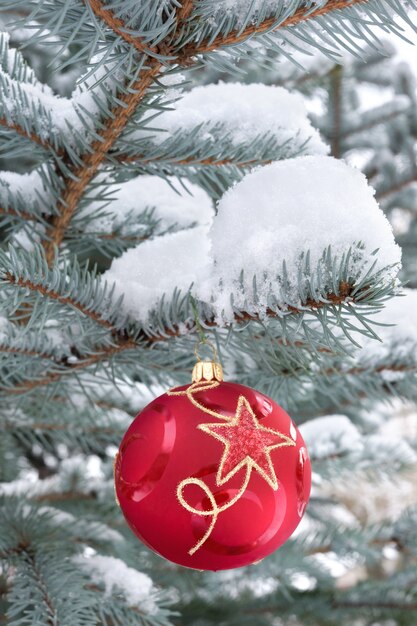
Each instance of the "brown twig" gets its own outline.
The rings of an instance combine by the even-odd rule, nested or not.
[[[191,15],[193,8],[194,0],[183,0],[181,8],[177,11],[177,21],[178,23],[185,22]]]
[[[23,348],[0,345],[0,352],[8,353],[30,357],[34,357],[46,360],[50,360],[55,362],[53,355]]]
[[[158,53],[158,49],[150,46],[144,43],[136,36],[129,33],[123,21],[119,18],[115,16],[111,10],[106,8],[100,0],[84,0],[86,5],[91,8],[92,12],[98,17],[119,36],[125,41],[132,46],[139,52],[144,53],[149,52],[154,53]]]
[[[46,621],[47,626],[59,626],[60,622],[58,619],[58,615],[48,591],[47,585],[37,564],[34,556],[32,552],[28,550],[25,550],[26,560],[29,564],[34,574],[41,592],[43,600],[48,610],[49,614],[47,622]]]
[[[261,164],[267,164],[272,163],[270,159],[261,161],[260,159],[254,159],[246,161],[237,162],[229,158],[218,159],[214,157],[210,157],[202,159],[195,157],[189,157],[184,159],[166,158],[162,157],[148,158],[143,154],[135,155],[126,155],[122,154],[116,156],[117,160],[124,163],[131,163],[140,162],[141,164],[158,163],[158,162],[174,166],[178,165],[193,166],[207,165],[219,167],[227,165],[232,165],[243,168],[250,167]]]
[[[303,6],[299,9],[291,16],[279,23],[276,17],[272,17],[265,20],[260,24],[251,24],[242,31],[239,30],[233,31],[225,37],[219,35],[213,40],[205,40],[197,44],[190,44],[184,47],[179,58],[179,62],[190,57],[201,54],[205,54],[224,46],[235,45],[244,41],[253,35],[281,29],[296,25],[315,18],[320,17],[337,10],[343,10],[351,7],[357,4],[364,4],[369,0],[329,0],[325,5],[314,10],[306,11]]]
[[[23,127],[15,123],[10,123],[4,118],[0,118],[0,125],[4,127],[8,128],[14,131],[21,136],[40,146],[46,150],[50,151],[59,156],[62,156],[64,153],[62,149],[58,149],[54,148],[51,144],[37,135],[34,131],[30,132]]]
[[[39,502],[54,502],[61,501],[84,500],[91,500],[96,499],[96,495],[93,493],[88,493],[72,491],[61,493],[57,492],[53,493],[48,493],[36,496],[34,499]]]
[[[330,368],[326,369],[323,373],[330,376],[333,374],[348,375],[357,376],[371,372],[377,374],[384,372],[417,372],[417,364],[413,364],[409,365],[400,364],[398,365],[381,365],[375,368],[369,367],[355,367],[350,369],[344,370],[337,370],[334,368]]]
[[[89,151],[83,158],[82,164],[73,171],[71,176],[65,180],[66,185],[57,207],[59,213],[52,218],[47,234],[48,238],[44,245],[46,257],[48,264],[52,263],[55,253],[55,246],[59,247],[64,237],[67,228],[87,186],[94,176],[114,143],[121,134],[141,101],[161,69],[161,63],[155,61],[150,68],[143,73],[130,90],[118,98],[120,103],[113,112],[113,116],[108,118],[99,138],[92,143]]]
[[[74,308],[108,330],[115,331],[114,327],[111,322],[105,319],[100,315],[68,296],[63,296],[54,290],[33,282],[28,279],[24,280],[15,276],[9,272],[4,275],[3,279],[13,285],[19,286],[41,294],[64,305]]]
[[[5,208],[0,207],[0,214],[23,219],[28,221],[31,220],[33,221],[35,218],[35,216],[30,214],[30,213],[23,211],[19,211],[9,208],[5,209]]]
[[[29,547],[30,544],[26,541],[21,541],[18,545],[12,548],[7,549],[1,552],[0,553],[0,559],[5,560],[9,559],[11,556],[15,555],[20,554],[27,551]]]
[[[11,388],[3,388],[9,395],[20,395],[36,388],[43,387],[58,381],[64,376],[74,372],[90,367],[104,361],[108,360],[113,356],[126,350],[136,349],[137,345],[133,340],[128,339],[123,342],[113,346],[109,346],[97,353],[76,363],[68,363],[58,371],[50,372],[43,377],[33,380],[25,381],[15,385]]]

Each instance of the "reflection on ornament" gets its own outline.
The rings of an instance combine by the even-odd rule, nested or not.
[[[233,506],[245,492],[250,479],[252,470],[256,470],[275,492],[278,488],[279,484],[270,455],[270,451],[277,448],[296,445],[293,439],[273,429],[263,427],[259,422],[247,399],[243,395],[239,396],[235,416],[231,418],[205,407],[193,396],[197,393],[217,387],[220,383],[213,381],[192,383],[186,390],[179,391],[169,391],[167,395],[186,395],[192,404],[202,411],[227,422],[220,424],[216,423],[202,424],[196,427],[223,443],[225,447],[218,468],[216,476],[216,485],[220,487],[230,480],[234,475],[242,469],[246,470],[242,485],[234,497],[224,504],[219,506],[213,493],[207,485],[201,479],[193,477],[186,478],[179,483],[177,490],[177,497],[181,504],[190,512],[202,517],[211,516],[211,522],[205,534],[189,551],[190,555],[194,554],[206,541],[214,528],[219,514]],[[184,489],[190,485],[196,485],[202,489],[210,502],[211,509],[201,510],[189,504],[184,496]]]

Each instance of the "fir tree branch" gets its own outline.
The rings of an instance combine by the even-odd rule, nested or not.
[[[277,24],[277,18],[273,17],[266,19],[260,24],[251,24],[242,30],[240,29],[232,32],[224,38],[220,34],[212,40],[205,40],[197,44],[189,44],[184,47],[179,57],[179,62],[189,62],[189,59],[194,56],[208,53],[225,46],[236,45],[246,40],[251,36],[278,30],[299,24],[335,11],[349,8],[357,4],[365,4],[369,0],[329,0],[325,5],[314,10],[306,11],[305,7],[299,8],[288,18]]]
[[[147,52],[158,53],[158,49],[150,47],[143,43],[139,38],[134,36],[129,33],[123,21],[114,15],[112,11],[104,6],[101,0],[84,0],[85,4],[90,7],[95,16],[99,17],[104,23],[126,42],[135,48],[138,52],[145,53]]]
[[[16,546],[12,548],[7,549],[1,552],[0,553],[0,560],[8,560],[11,556],[20,554],[27,551],[30,545],[30,543],[26,541],[22,541]]]
[[[56,362],[53,356],[46,353],[38,352],[34,350],[26,349],[23,348],[4,345],[0,345],[0,352],[25,356],[29,357],[33,357],[51,361]]]
[[[262,160],[256,159],[245,161],[239,161],[227,158],[219,159],[213,157],[201,159],[190,157],[189,158],[176,160],[162,157],[148,158],[144,154],[134,155],[117,155],[117,160],[123,163],[137,163],[144,164],[157,163],[168,164],[174,166],[199,166],[206,165],[219,167],[227,165],[232,165],[243,168],[251,167],[262,164],[267,164],[271,163],[271,160]]]
[[[162,64],[155,61],[148,70],[141,74],[139,78],[125,94],[121,95],[119,99],[120,103],[108,118],[99,138],[92,143],[90,151],[83,157],[82,164],[73,171],[71,176],[65,179],[65,187],[60,200],[57,205],[58,214],[52,218],[47,234],[48,238],[44,245],[47,260],[50,265],[55,257],[55,247],[59,247],[63,240],[67,228],[87,186],[97,172],[101,164],[117,139],[121,134],[141,101],[161,69]]]
[[[0,117],[0,126],[10,129],[14,131],[19,135],[42,147],[42,148],[59,156],[63,156],[63,152],[62,149],[57,149],[53,147],[50,143],[43,139],[38,135],[34,131],[30,132],[26,129],[20,125],[15,123],[9,123],[6,118]]]
[[[82,164],[73,170],[70,176],[66,177],[64,190],[57,206],[58,214],[52,218],[44,245],[48,264],[52,263],[55,253],[55,248],[60,246],[64,238],[66,230],[87,186],[97,172],[99,167],[124,129],[149,88],[162,68],[162,62],[154,60],[151,64],[149,69],[143,73],[129,91],[121,96],[120,103],[108,118],[104,129],[100,134],[100,138],[93,141],[90,151],[82,158]],[[274,28],[277,19],[266,19],[261,25],[252,25],[241,31],[232,33],[225,38],[217,37],[211,43],[205,42],[198,45],[185,46],[180,55],[174,61],[187,67],[195,55],[202,54],[222,46],[239,43],[252,35],[263,33]],[[326,5],[313,11],[306,12],[304,8],[298,10],[276,27],[285,28],[326,14],[333,11],[353,6],[354,4],[366,2],[368,0],[351,0],[347,3],[343,0],[330,0]],[[111,14],[103,6],[99,0],[94,0],[93,5],[103,18],[113,20]],[[192,6],[188,1],[184,3],[184,11],[181,15],[188,16]],[[121,24],[119,20],[116,25],[122,37]]]
[[[50,615],[47,621],[47,626],[59,626],[60,622],[58,619],[57,611],[49,595],[46,583],[43,578],[42,574],[37,564],[34,556],[30,550],[26,549],[24,552],[26,558],[25,559],[26,563],[30,566],[33,573],[37,581],[38,587],[41,591],[42,599]]]
[[[328,368],[322,372],[327,376],[337,375],[348,376],[359,376],[366,373],[379,374],[385,372],[405,373],[408,372],[417,372],[417,364],[388,364],[386,365],[380,365],[376,367],[356,367],[344,370],[342,369]]]
[[[137,348],[136,343],[129,339],[115,345],[109,346],[87,358],[75,363],[65,363],[59,371],[50,372],[43,377],[37,379],[25,381],[15,385],[11,388],[3,388],[9,395],[19,395],[40,387],[45,387],[60,380],[64,376],[75,371],[79,371],[108,360],[113,356],[127,350]]]
[[[24,220],[33,221],[35,218],[35,216],[27,212],[23,211],[17,211],[13,209],[9,208],[6,209],[2,207],[0,207],[0,214],[2,215],[6,215],[10,217],[24,219]]]
[[[178,23],[184,22],[185,21],[190,17],[194,7],[194,0],[183,0],[182,3],[181,7],[177,12],[177,19]]]
[[[70,297],[63,296],[55,290],[46,288],[44,285],[35,283],[29,280],[22,279],[15,276],[9,272],[4,275],[3,279],[9,283],[16,286],[26,288],[33,292],[36,292],[60,303],[74,308],[100,325],[109,330],[117,332],[112,323],[102,317],[96,313]]]

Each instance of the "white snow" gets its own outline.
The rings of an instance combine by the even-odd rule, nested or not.
[[[93,555],[88,558],[81,556],[74,557],[74,561],[98,583],[104,585],[106,594],[119,593],[123,594],[129,606],[135,606],[139,604],[149,614],[155,613],[156,606],[150,596],[153,590],[153,584],[151,579],[147,575],[127,566],[123,561],[114,557],[97,555]]]
[[[269,295],[274,292],[279,303],[279,287],[283,274],[283,262],[285,261],[292,302],[298,305],[297,282],[301,254],[310,251],[310,267],[314,270],[324,252],[330,245],[333,257],[339,258],[356,244],[361,244],[361,250],[351,258],[350,273],[358,279],[363,276],[375,261],[374,272],[400,262],[401,251],[394,241],[391,226],[373,197],[374,193],[362,173],[331,157],[317,156],[304,156],[279,162],[254,170],[228,191],[219,202],[217,215],[210,232],[211,250],[214,267],[211,286],[202,286],[202,296],[214,295],[218,309],[228,314],[230,294],[234,295],[235,307],[244,306],[250,310],[253,279],[256,275],[259,300],[256,312],[260,312],[267,307]],[[386,275],[386,280],[392,281],[399,269],[398,265]],[[242,292],[240,281],[242,269],[244,271]],[[223,290],[216,294],[220,282]]]
[[[305,156],[278,162],[254,170],[228,191],[219,202],[218,213],[208,234],[205,226],[162,236],[131,249],[115,260],[104,276],[109,283],[116,283],[115,292],[117,296],[124,294],[123,309],[137,319],[144,320],[165,292],[169,299],[176,287],[184,291],[194,284],[193,292],[201,300],[212,303],[219,317],[227,321],[233,317],[230,300],[232,294],[235,306],[263,315],[272,295],[281,308],[300,304],[297,285],[301,257],[309,251],[311,272],[323,271],[322,256],[330,245],[333,257],[339,259],[352,247],[360,246],[350,258],[350,275],[358,280],[375,264],[373,272],[394,265],[385,275],[386,282],[394,281],[399,268],[401,250],[394,242],[391,226],[378,206],[363,174],[333,157]],[[281,295],[284,260],[289,288]],[[254,275],[258,281],[256,298],[252,288]],[[333,287],[329,278],[329,290]]]
[[[176,286],[181,291],[187,291],[196,279],[203,280],[207,277],[209,270],[209,240],[207,234],[207,227],[198,227],[155,238],[127,251],[120,257],[114,260],[109,270],[103,276],[110,284],[115,282],[115,296],[124,295],[123,309],[133,317],[137,319],[146,319],[149,311],[155,307],[164,293],[170,298]]]
[[[164,179],[157,176],[141,175],[126,182],[110,184],[106,188],[106,194],[112,199],[104,214],[89,222],[86,230],[97,232],[112,232],[119,228],[121,233],[129,235],[129,229],[123,230],[123,225],[128,217],[133,219],[139,216],[147,210],[152,210],[152,217],[160,222],[155,232],[160,232],[174,226],[185,228],[196,224],[205,225],[209,224],[214,214],[214,208],[211,198],[199,185],[187,183],[186,189],[179,185],[177,179],[172,177]],[[81,219],[85,215],[93,216],[95,212],[99,212],[103,206],[102,202],[92,201],[80,215]]]
[[[272,134],[280,145],[288,142],[293,155],[296,149],[308,154],[326,154],[328,149],[321,139],[317,130],[311,125],[302,96],[288,91],[282,87],[257,84],[221,83],[214,85],[198,86],[189,91],[170,107],[174,110],[167,110],[152,121],[152,126],[166,132],[153,134],[153,142],[160,142],[178,131],[189,132],[201,125],[201,132],[192,140],[196,142],[210,140],[215,142],[226,133],[235,146],[248,145],[261,135]],[[150,131],[145,128],[132,133],[132,137],[149,136]],[[221,136],[215,126],[222,127]]]
[[[345,415],[331,415],[310,420],[299,427],[301,433],[307,445],[311,458],[319,459],[362,450],[363,446],[362,438],[360,433],[354,424]]]
[[[12,78],[9,68],[13,53],[9,51],[9,64],[4,64],[0,69],[0,90],[3,115],[10,124],[18,120],[19,108],[22,115],[27,114],[28,120],[34,119],[36,111],[37,131],[43,140],[49,140],[53,142],[56,137],[63,137],[72,146],[76,145],[76,133],[83,138],[86,134],[86,129],[94,129],[94,120],[100,116],[100,102],[105,104],[109,94],[116,91],[117,84],[124,79],[123,72],[116,61],[112,60],[101,63],[101,58],[106,52],[101,52],[91,59],[90,69],[80,80],[69,98],[59,96],[47,85],[35,79],[30,82],[22,82]],[[167,88],[162,101],[166,103],[179,96],[184,78],[180,73],[172,75],[162,75],[159,81]],[[90,70],[96,64],[96,71]],[[153,95],[151,100],[159,97]],[[43,115],[38,113],[43,110]]]
[[[35,203],[42,203],[42,208],[46,212],[53,198],[46,188],[42,174],[41,169],[36,169],[28,173],[22,174],[5,170],[0,172],[0,202],[4,205],[8,205],[10,194],[20,197],[23,202],[32,205]]]

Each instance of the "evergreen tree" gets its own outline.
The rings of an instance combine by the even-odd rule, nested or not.
[[[77,626],[95,624],[194,625],[414,625],[416,621],[416,497],[407,492],[407,479],[417,459],[415,433],[407,439],[382,428],[400,401],[416,401],[416,352],[417,106],[414,75],[409,67],[396,61],[394,47],[379,41],[388,30],[399,35],[416,3],[397,0],[114,0],[0,0],[1,169],[0,174],[0,357],[1,428],[0,449],[0,613],[5,624]],[[195,344],[201,336],[215,343],[228,378],[266,392],[293,416],[309,446],[314,469],[312,498],[301,526],[284,546],[257,566],[217,573],[201,572],[175,567],[140,544],[129,530],[113,496],[113,459],[124,432],[138,411],[166,388],[189,382]],[[358,165],[369,180],[403,250],[403,269],[390,227],[363,176],[348,164]],[[369,512],[376,486],[387,492],[383,511]],[[372,92],[382,99],[375,107],[362,105]]]

